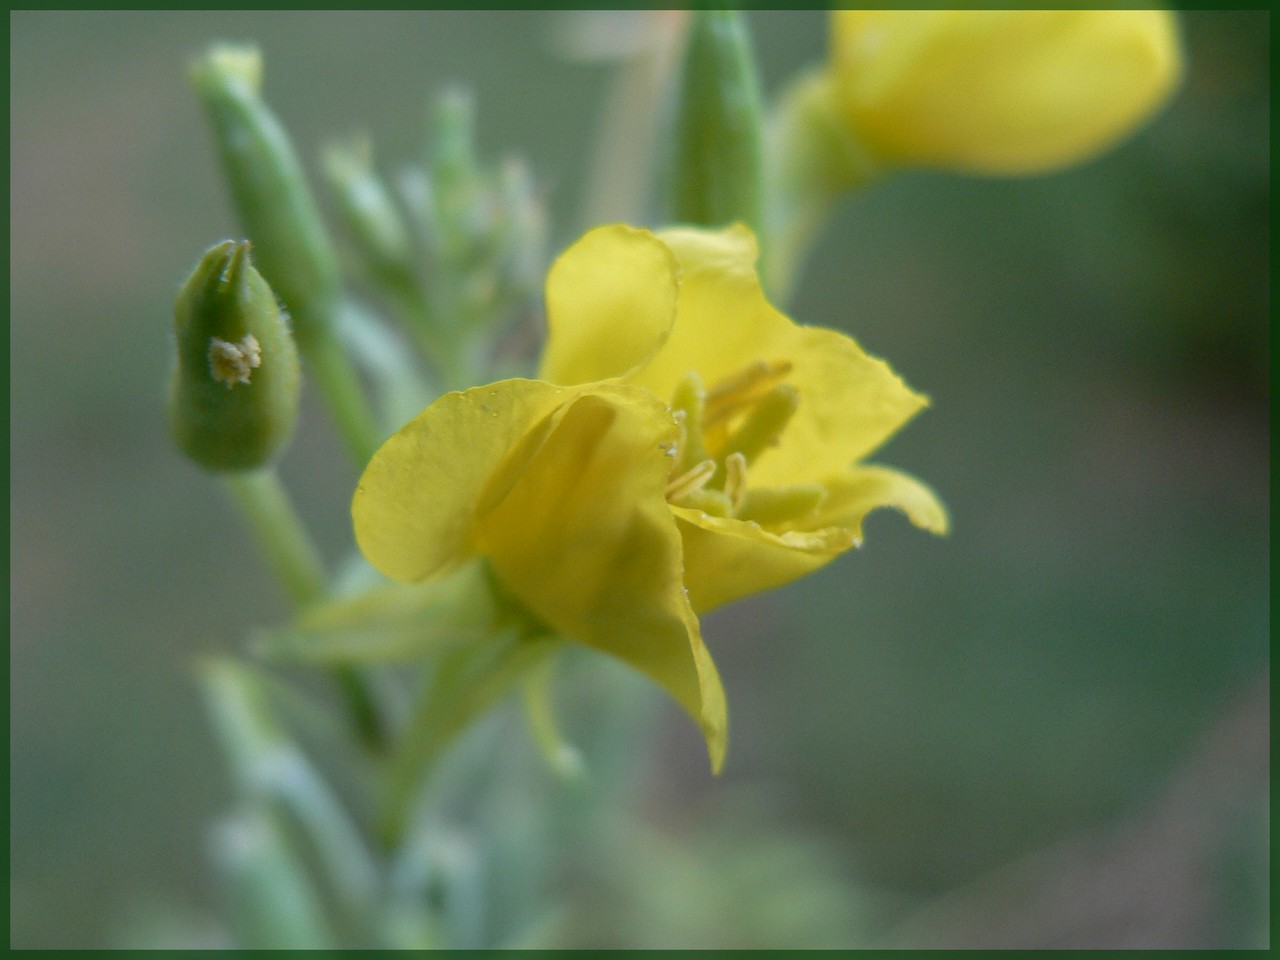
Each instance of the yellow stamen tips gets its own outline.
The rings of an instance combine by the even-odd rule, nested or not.
[[[212,377],[219,382],[224,382],[229,390],[237,383],[250,384],[251,370],[261,365],[261,348],[257,339],[251,334],[247,334],[240,340],[233,343],[215,337],[211,337],[208,352],[209,369]]]
[[[708,459],[701,462],[691,469],[679,475],[670,481],[666,488],[666,497],[668,501],[673,502],[680,500],[695,492],[703,489],[716,472],[717,466],[714,461]]]
[[[827,494],[822,486],[815,484],[784,487],[756,489],[745,493],[740,504],[736,509],[736,515],[739,519],[756,522],[763,525],[780,524],[799,520],[814,513],[826,498]]]
[[[789,361],[771,363],[757,361],[739,372],[719,382],[706,393],[705,408],[705,422],[709,426],[727,419],[760,400],[787,377],[793,368]]]
[[[723,492],[736,514],[742,504],[746,491],[747,460],[741,453],[735,452],[728,455],[724,461],[725,475]]]
[[[754,461],[769,447],[777,444],[782,433],[795,413],[799,403],[799,395],[795,388],[788,385],[779,385],[774,387],[761,397],[745,420],[725,443],[724,455],[741,454],[748,461]]]

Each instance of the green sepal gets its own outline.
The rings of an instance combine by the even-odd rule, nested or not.
[[[384,584],[306,608],[286,627],[258,631],[253,640],[258,654],[283,661],[359,665],[427,661],[458,645],[482,644],[499,630],[508,616],[491,589],[482,564],[471,564],[449,577],[418,584]]]

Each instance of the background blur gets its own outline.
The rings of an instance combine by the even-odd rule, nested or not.
[[[548,895],[565,909],[559,937],[577,946],[1266,946],[1268,933],[1269,311],[1269,13],[1185,14],[1186,87],[1157,121],[1110,156],[1051,178],[985,181],[937,174],[900,175],[839,209],[798,286],[797,320],[845,328],[935,402],[878,457],[933,483],[953,512],[953,535],[935,540],[888,513],[872,519],[865,548],[795,586],[711,616],[705,629],[729,691],[735,732],[726,775],[712,781],[693,727],[654,692],[645,694],[665,731],[606,860],[568,871]],[[215,484],[173,452],[163,420],[173,294],[200,251],[237,230],[184,65],[213,39],[256,39],[266,55],[265,93],[311,165],[328,140],[366,129],[390,166],[419,149],[429,93],[458,80],[477,93],[480,146],[492,154],[523,152],[547,188],[557,250],[578,235],[582,183],[612,68],[561,53],[562,13],[11,13],[11,945],[21,948],[217,942],[217,902],[206,855],[206,828],[230,797],[190,674],[198,654],[236,649],[252,624],[278,621],[285,609]],[[282,470],[331,557],[350,547],[346,504],[356,475],[312,402]],[[751,14],[768,90],[822,55],[826,27],[818,12]]]

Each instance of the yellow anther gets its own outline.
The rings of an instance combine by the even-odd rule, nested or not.
[[[749,461],[754,461],[769,447],[775,445],[796,411],[799,403],[799,395],[795,388],[785,384],[774,387],[762,396],[738,428],[724,440],[721,456],[739,452]]]
[[[728,499],[735,513],[739,510],[746,493],[747,460],[741,453],[735,452],[728,455],[724,460],[725,472],[723,492]]]
[[[678,475],[667,484],[665,493],[668,501],[677,501],[693,492],[703,489],[716,472],[717,466],[714,461],[707,459],[698,464],[691,469]]]

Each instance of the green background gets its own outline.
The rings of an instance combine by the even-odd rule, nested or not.
[[[936,540],[887,513],[870,521],[866,546],[799,584],[712,615],[704,626],[730,695],[734,733],[727,773],[712,780],[692,726],[649,691],[662,724],[629,814],[654,836],[613,852],[602,880],[586,868],[543,893],[570,905],[565,937],[579,946],[850,946],[868,943],[1090,945],[1114,929],[1137,945],[1255,945],[1265,942],[1269,509],[1269,13],[1182,14],[1189,63],[1184,89],[1152,125],[1103,159],[1050,177],[1006,181],[906,173],[842,204],[823,233],[791,307],[798,321],[845,328],[934,401],[878,458],[929,480],[952,510],[953,534]],[[216,485],[172,450],[163,421],[173,294],[203,248],[237,231],[184,64],[213,39],[255,39],[266,54],[265,92],[310,165],[330,139],[367,130],[391,166],[420,148],[430,93],[455,80],[475,90],[483,150],[526,155],[547,191],[557,251],[578,234],[578,196],[610,79],[609,66],[558,54],[562,13],[11,13],[11,945],[23,948],[219,941],[205,830],[230,797],[191,677],[196,656],[236,649],[252,625],[279,621],[286,609]],[[356,475],[311,396],[283,473],[327,554],[337,558],[351,543],[345,507]],[[822,55],[825,26],[818,12],[750,14],[768,92]]]

